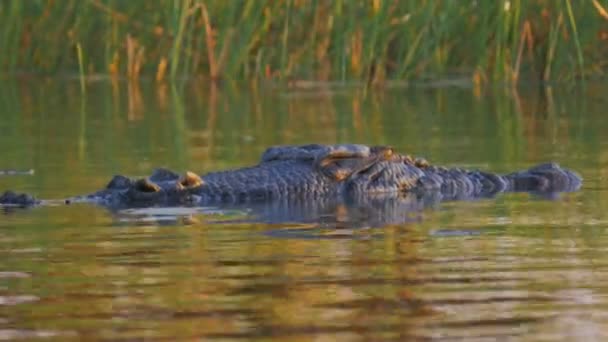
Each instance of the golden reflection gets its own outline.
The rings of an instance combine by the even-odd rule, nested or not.
[[[22,109],[21,116],[28,119],[32,119],[34,113],[34,109],[35,99],[32,93],[31,94],[32,89],[27,82],[19,82],[18,88],[18,92],[10,94],[15,98],[13,99],[19,102]],[[41,92],[45,92],[45,87],[43,86],[39,88]]]
[[[167,95],[168,90],[167,89],[168,87],[166,82],[157,82],[156,89],[156,97],[158,105],[159,110],[163,112],[166,112],[168,108],[168,93]]]
[[[120,112],[121,104],[121,97],[122,99],[121,93],[120,82],[118,78],[114,77],[113,76],[110,80],[111,89],[112,93],[111,97],[112,107],[112,113],[117,116]]]
[[[382,92],[376,93],[372,91],[369,97],[372,103],[372,107],[368,121],[368,127],[367,129],[374,133],[375,136],[381,136],[384,128],[384,122],[383,124],[384,115],[383,96]]]
[[[140,86],[140,82],[137,80],[130,80],[127,82],[128,96],[128,108],[127,115],[130,122],[143,120],[144,114],[145,109]]]
[[[352,124],[356,133],[357,133],[357,140],[361,138],[361,135],[363,127],[362,119],[361,106],[361,101],[360,97],[356,96],[355,95],[352,99]]]

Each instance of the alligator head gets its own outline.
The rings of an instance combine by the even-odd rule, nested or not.
[[[189,171],[180,176],[176,173],[168,169],[161,168],[154,170],[150,177],[134,179],[121,175],[115,175],[106,186],[104,189],[88,195],[82,196],[78,196],[66,199],[66,203],[91,202],[112,207],[127,207],[132,206],[136,207],[167,204],[177,205],[182,204],[191,204],[196,202],[196,192],[200,190],[204,183],[200,177],[194,173]]]

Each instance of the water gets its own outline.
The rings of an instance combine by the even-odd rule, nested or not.
[[[552,159],[578,171],[586,179],[582,190],[550,201],[523,194],[507,194],[491,200],[441,203],[425,208],[402,209],[398,222],[375,221],[351,208],[336,205],[305,221],[289,211],[270,220],[257,220],[260,210],[213,208],[152,209],[114,212],[88,205],[46,207],[5,212],[0,218],[0,340],[192,340],[367,340],[603,340],[608,338],[608,232],[607,151],[604,86],[568,89],[530,87],[479,92],[466,87],[392,89],[369,91],[355,87],[319,87],[297,91],[269,85],[255,87],[227,85],[217,88],[191,83],[179,87],[104,82],[90,83],[84,98],[76,81],[38,80],[6,81],[0,88],[0,169],[35,170],[34,175],[0,176],[0,189],[24,190],[44,198],[59,198],[102,188],[113,174],[145,175],[158,166],[202,172],[254,164],[267,146],[277,144],[354,142],[392,145],[397,149],[428,158],[433,163],[509,171]]]

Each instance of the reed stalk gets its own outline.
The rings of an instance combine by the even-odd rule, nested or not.
[[[572,9],[571,0],[565,0],[568,17],[571,27],[573,35],[573,39],[575,44],[576,55],[579,68],[580,68],[581,76],[584,80],[584,59],[583,54],[581,49],[581,45],[579,41],[579,37],[576,20]]]
[[[86,76],[85,72],[84,59],[82,50],[80,42],[76,44],[77,57],[78,57],[79,73],[80,87],[81,93],[84,97],[86,94]]]

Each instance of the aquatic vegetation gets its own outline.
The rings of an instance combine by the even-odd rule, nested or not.
[[[286,0],[278,1],[210,1],[194,0],[124,1],[108,0],[24,1],[13,0],[0,3],[0,50],[0,67],[3,72],[79,73],[84,76],[109,75],[133,78],[149,75],[159,81],[200,75],[208,78],[255,79],[366,81],[377,84],[390,80],[460,77],[476,82],[532,80],[567,80],[603,75],[606,63],[608,9],[597,0],[586,2],[536,0],[472,1],[394,0],[353,1]]]

